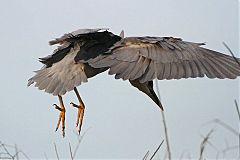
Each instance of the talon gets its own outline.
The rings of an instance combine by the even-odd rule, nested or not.
[[[75,103],[71,102],[70,104],[74,107],[78,109],[77,117],[76,126],[77,127],[79,127],[78,130],[79,135],[81,130],[83,120],[84,112],[84,108],[85,110],[84,104],[76,105]]]
[[[64,110],[57,105],[58,104],[53,104],[54,107],[55,105],[55,109],[60,110],[58,111],[62,111]]]
[[[77,105],[73,103],[70,103],[76,108],[78,108],[77,119],[76,123],[76,127],[79,127],[78,130],[79,135],[81,130],[83,120],[84,112],[85,107],[84,106],[83,104]]]
[[[76,105],[76,104],[72,102],[70,103],[73,107],[78,108],[79,108],[79,105]]]

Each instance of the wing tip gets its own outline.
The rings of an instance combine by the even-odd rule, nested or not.
[[[48,42],[50,46],[60,43],[61,42],[57,39],[53,40],[52,40]]]
[[[33,78],[31,78],[28,80],[27,87],[28,87],[34,83]]]

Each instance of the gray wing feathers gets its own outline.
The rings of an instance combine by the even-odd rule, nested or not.
[[[110,75],[114,74],[118,74],[119,73],[124,72],[125,68],[127,68],[127,64],[126,66],[127,63],[123,61],[122,62],[120,61],[119,63],[114,65],[110,70],[109,73]],[[116,77],[117,79],[117,76]]]
[[[157,77],[156,74],[156,64],[152,61],[150,61],[149,65],[146,70],[144,75],[143,75],[141,79],[143,80],[141,81],[146,81],[144,82],[148,81],[149,77],[151,79],[155,79]]]
[[[123,81],[124,80],[130,79],[131,73],[134,69],[136,65],[137,64],[133,62],[129,62],[131,63],[128,63],[128,66],[126,70],[119,75],[121,78],[122,76]]]
[[[156,78],[160,80],[165,79],[172,79],[189,78],[204,77],[204,75],[210,78],[221,78],[219,79],[228,78],[233,79],[240,75],[240,67],[233,57],[214,51],[200,47],[203,44],[181,41],[183,40],[169,37],[164,38],[156,37],[129,37],[131,38],[126,38],[115,44],[110,50],[112,54],[103,56],[94,61],[90,62],[90,65],[97,68],[102,67],[110,67],[109,73],[114,74],[117,79],[121,78],[124,80],[128,79],[131,80],[139,79],[141,83],[152,80]]]
[[[28,85],[35,83],[35,86],[39,88],[40,90],[44,90],[48,93],[50,93],[54,95],[62,95],[69,91],[73,90],[74,88],[75,87],[81,84],[81,82],[87,82],[87,77],[84,71],[84,64],[80,63],[75,63],[74,61],[74,57],[76,54],[76,52],[73,52],[64,57],[64,59],[56,63],[54,63],[52,67],[47,68],[45,67],[36,72],[36,75],[32,77],[29,81]]]
[[[178,70],[177,65],[177,63],[171,63],[171,73],[169,77],[166,79],[172,79],[176,77],[177,75]]]
[[[170,66],[171,68],[170,63],[165,63],[164,67],[164,71],[162,77],[162,79],[167,79],[168,78],[171,71],[171,70]]]
[[[185,73],[184,67],[182,63],[178,62],[177,65],[178,71],[177,72],[177,76],[173,78],[179,79],[183,77],[184,77]]]

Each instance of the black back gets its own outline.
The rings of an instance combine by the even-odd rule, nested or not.
[[[68,44],[63,46],[59,46],[56,50],[54,50],[53,54],[46,57],[40,58],[39,59],[40,62],[46,65],[47,68],[52,66],[52,64],[56,63],[63,59],[70,51],[71,49],[74,45],[72,43],[68,43]]]
[[[75,62],[81,61],[83,63],[87,63],[87,60],[96,58],[97,56],[108,53],[104,53],[108,51],[110,47],[112,47],[114,43],[121,40],[121,37],[113,34],[113,33],[106,31],[102,32],[95,32],[83,34],[75,35],[71,35],[63,40],[62,42],[63,44],[56,49],[53,54],[43,58],[39,58],[39,61],[44,64],[45,64],[47,68],[52,66],[53,64],[58,62],[64,58],[71,50],[72,47],[73,49],[76,43],[80,46],[80,50],[74,58]]]
[[[77,62],[78,61],[82,61],[80,60],[86,61],[90,59],[93,59],[100,55],[104,54],[108,54],[106,52],[108,51],[110,47],[111,47],[117,42],[121,40],[121,37],[118,36],[113,34],[113,33],[106,31],[102,32],[98,32],[85,34],[81,36],[81,41],[82,39],[84,43],[85,44],[81,45],[80,50],[77,54],[74,60]]]

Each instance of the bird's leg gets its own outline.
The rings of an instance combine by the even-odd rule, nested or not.
[[[77,105],[71,102],[72,103],[70,103],[73,107],[78,108],[78,112],[77,117],[76,127],[78,127],[78,133],[80,134],[83,121],[84,111],[85,107],[84,103],[81,98],[79,93],[76,87],[74,87],[74,91],[77,96],[79,103],[79,105]]]
[[[61,122],[62,124],[62,134],[64,138],[65,134],[65,109],[62,98],[59,94],[58,97],[60,103],[60,106],[56,105],[58,104],[52,104],[54,105],[56,109],[60,111],[59,118],[57,123],[56,130],[57,131],[60,125]]]

